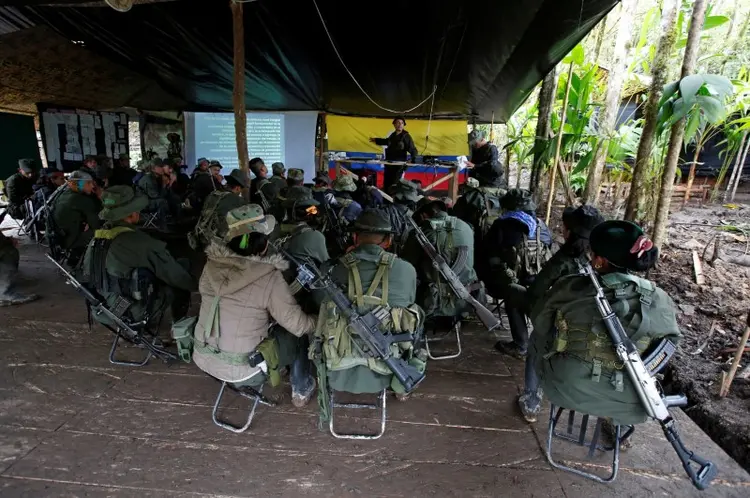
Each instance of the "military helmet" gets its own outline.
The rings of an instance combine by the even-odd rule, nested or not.
[[[533,212],[537,209],[529,191],[524,189],[514,188],[509,190],[500,200],[500,205],[503,210],[508,211],[516,211]]]
[[[377,233],[390,234],[394,232],[388,214],[383,210],[368,208],[361,213],[361,214],[348,229],[353,232],[366,233]]]
[[[282,204],[284,208],[297,207],[306,207],[319,205],[319,202],[313,198],[312,192],[309,188],[302,186],[292,186],[287,191],[285,199]]]
[[[351,175],[346,175],[342,174],[342,175],[337,176],[333,182],[333,189],[337,191],[352,192],[356,191],[356,185]]]
[[[258,232],[267,235],[273,232],[276,224],[274,216],[264,214],[262,207],[256,204],[248,204],[236,208],[230,211],[226,216],[226,221],[228,228],[225,241],[231,241],[233,238],[253,232]]]

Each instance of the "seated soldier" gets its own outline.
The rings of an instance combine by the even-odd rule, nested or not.
[[[18,271],[20,256],[17,246],[17,240],[5,236],[0,230],[0,307],[24,304],[35,300],[39,297],[35,294],[23,294],[15,291],[14,286]]]
[[[344,223],[349,224],[358,218],[362,212],[362,206],[353,199],[352,193],[356,191],[356,185],[351,175],[345,174],[341,174],[333,181],[334,199],[335,203],[332,203],[338,217]]]
[[[204,157],[202,157],[197,160],[197,164],[190,176],[191,181],[195,180],[196,177],[201,174],[208,174],[208,168],[210,163],[208,159]]]
[[[4,182],[4,187],[5,193],[8,200],[7,213],[13,218],[17,220],[25,220],[27,213],[25,201],[33,197],[34,191],[33,187],[36,180],[38,168],[37,163],[34,159],[20,159],[18,162],[19,166],[18,170]],[[0,219],[1,223],[4,214]]]
[[[482,130],[475,129],[469,135],[469,144],[471,151],[471,156],[467,165],[470,169],[469,176],[478,180],[480,188],[491,195],[502,196],[505,192],[507,186],[507,182],[504,178],[504,171],[503,166],[499,158],[499,152],[496,146],[486,140],[485,134]]]
[[[331,185],[331,178],[325,174],[320,174],[314,178],[314,185],[312,189],[313,197],[322,205],[324,202],[331,206],[335,201],[334,194]]]
[[[280,192],[276,185],[267,178],[268,174],[267,168],[261,158],[253,158],[249,164],[249,168],[255,177],[251,181],[250,194],[252,199],[258,199],[261,206],[266,214],[270,213]]]
[[[114,167],[111,175],[109,179],[109,186],[124,185],[132,186],[134,178],[136,174],[136,170],[130,167],[130,160],[129,155],[124,153],[119,155],[118,160],[114,162]]]
[[[617,425],[629,425],[645,422],[647,415],[626,371],[616,355],[595,299],[595,289],[588,275],[571,275],[559,279],[548,292],[532,318],[534,326],[532,344],[542,387],[550,402],[558,406],[599,417],[608,417]],[[593,255],[592,266],[597,273],[607,299],[625,331],[641,354],[662,339],[667,339],[676,344],[681,339],[672,299],[652,282],[629,273],[648,270],[658,260],[658,251],[638,226],[629,222],[617,220],[602,222],[591,231],[590,244]]]
[[[394,346],[399,355],[423,373],[426,365],[426,351],[422,349],[416,350],[415,343],[420,344],[424,317],[424,312],[415,304],[417,280],[416,271],[411,264],[386,251],[392,242],[393,231],[386,214],[379,210],[371,209],[364,212],[352,225],[355,247],[336,262],[329,273],[334,281],[348,292],[349,298],[363,313],[378,305],[388,305],[391,315],[389,326],[394,333],[411,333],[414,337],[414,342],[402,342]],[[321,344],[326,365],[328,382],[333,390],[355,393],[376,393],[390,387],[403,399],[404,388],[382,361],[375,361],[364,353],[357,337],[351,335],[348,325],[333,303],[327,300],[324,291],[315,291],[316,300],[322,304],[315,337]]]
[[[84,253],[95,232],[102,225],[98,215],[101,208],[100,199],[93,193],[96,188],[93,177],[82,170],[77,170],[71,174],[67,182],[67,188],[52,202],[51,213],[57,242],[63,250],[68,251],[68,264],[75,267],[80,258]]]
[[[377,178],[377,173],[370,170],[364,170],[359,174],[359,179],[355,182],[356,186],[356,191],[352,194],[353,199],[361,205],[363,209],[380,207],[384,204],[384,200],[380,191],[376,188]],[[395,183],[406,182],[409,180],[400,179]]]
[[[588,257],[589,249],[589,236],[593,228],[604,220],[597,209],[592,206],[585,205],[577,208],[567,207],[563,213],[563,234],[565,241],[561,247],[543,267],[526,292],[526,312],[529,316],[535,308],[543,305],[545,294],[560,278],[578,273],[578,263]],[[534,349],[530,347],[525,362],[525,384],[523,392],[518,400],[519,406],[526,421],[531,423],[535,422],[541,409],[542,391],[539,387],[539,382],[535,367]]]
[[[423,197],[417,205],[414,217],[423,233],[454,271],[463,285],[468,285],[478,281],[474,268],[474,241],[472,228],[460,219],[448,215],[446,206],[441,200],[431,197]],[[416,268],[419,282],[417,303],[424,309],[427,316],[458,317],[466,308],[466,303],[459,299],[444,280],[417,240],[416,236],[412,231],[404,246],[401,256]]]
[[[307,352],[301,347],[299,338],[313,331],[316,323],[315,317],[304,313],[296,301],[282,274],[290,265],[278,254],[270,254],[268,236],[274,229],[275,221],[273,216],[265,216],[260,205],[250,204],[234,209],[228,214],[226,222],[230,228],[223,244],[213,240],[207,251],[208,259],[200,280],[201,308],[195,329],[193,360],[201,370],[222,381],[233,383],[235,387],[249,386],[255,388],[262,386],[268,377],[273,387],[280,382],[279,369],[307,360]],[[292,376],[293,391],[303,396],[295,398],[295,405],[301,406],[309,400],[315,385],[308,369],[304,377]],[[267,375],[260,367],[250,365],[250,354],[259,352],[267,365]],[[280,327],[271,327],[272,321],[276,321]]]
[[[86,252],[84,260],[84,274],[89,285],[101,295],[110,309],[121,309],[125,299],[129,303],[122,316],[134,321],[140,321],[147,315],[155,319],[167,306],[171,307],[172,320],[176,321],[185,315],[190,303],[190,292],[196,289],[196,284],[188,269],[176,261],[167,250],[166,244],[137,229],[141,210],[148,206],[148,199],[127,186],[113,186],[102,193],[103,208],[99,216],[105,223],[96,233]],[[94,317],[105,323],[101,316]]]
[[[386,203],[379,208],[387,213],[394,231],[393,249],[396,254],[400,254],[412,228],[407,219],[408,216],[412,216],[417,204],[419,197],[417,185],[413,182],[402,179],[392,186],[389,192],[393,199],[393,203]]]
[[[203,158],[199,162],[198,168],[193,172],[193,176],[191,188],[192,191],[189,197],[191,206],[195,212],[202,212],[204,204],[209,195],[218,190],[222,190],[221,176],[220,174],[222,167],[218,161],[213,161],[209,162]]]
[[[45,172],[41,177],[34,189],[35,190],[33,200],[35,210],[41,209],[59,187],[66,183],[65,177],[62,171],[53,170]]]
[[[166,218],[170,211],[169,203],[163,181],[164,169],[164,164],[162,159],[155,157],[149,161],[145,175],[138,181],[137,190],[148,200],[148,204],[143,211],[149,213],[157,213],[158,222],[162,227],[166,225]]]
[[[276,198],[271,202],[272,206],[271,211],[275,218],[281,222],[286,220],[285,216],[286,216],[287,209],[285,201],[289,190],[293,188],[304,188],[304,171],[301,169],[291,168],[286,177],[284,185],[277,190]]]
[[[276,162],[272,164],[272,168],[273,176],[269,179],[274,184],[277,191],[281,192],[287,188],[287,183],[286,168],[282,162]]]
[[[232,209],[248,204],[242,194],[242,188],[249,188],[249,180],[247,174],[238,169],[234,169],[226,179],[226,187],[211,193],[205,201],[197,225],[189,237],[189,243],[195,250],[202,250],[208,247],[215,237],[222,241],[227,233],[226,217]]]

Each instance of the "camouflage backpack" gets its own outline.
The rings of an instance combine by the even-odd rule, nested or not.
[[[474,228],[476,234],[480,236],[484,234],[489,225],[488,223],[489,209],[487,198],[484,192],[476,188],[467,188],[463,195],[459,197],[454,206],[452,212],[453,215],[462,220]]]
[[[322,345],[326,370],[332,372],[350,369],[359,366],[365,366],[377,374],[391,376],[392,372],[383,361],[375,359],[363,352],[363,345],[360,340],[350,329],[347,321],[337,309],[333,301],[327,300],[321,305],[316,329],[310,351],[311,359],[314,355],[316,343]],[[395,259],[393,254],[384,251],[378,263],[378,269],[372,282],[367,290],[363,290],[358,266],[359,260],[350,253],[339,260],[349,270],[348,297],[358,308],[361,313],[365,313],[377,306],[387,306],[389,271]],[[389,307],[389,329],[395,334],[420,332],[424,321],[424,313],[416,304],[405,308]],[[413,342],[401,342],[390,346],[394,355],[403,358],[423,372],[427,364],[415,355],[415,346]],[[403,387],[394,376],[390,386],[397,392],[403,392]]]
[[[213,191],[206,199],[199,219],[194,231],[188,234],[188,240],[190,247],[196,250],[201,250],[208,246],[212,240],[221,239],[226,235],[228,229],[226,219],[218,215],[217,210],[220,203],[223,198],[228,195],[235,195],[227,191]]]
[[[522,243],[513,249],[515,256],[515,264],[513,268],[516,274],[522,282],[535,276],[539,273],[546,262],[552,257],[553,253],[552,248],[541,241],[542,224],[538,223],[533,239],[525,235]]]

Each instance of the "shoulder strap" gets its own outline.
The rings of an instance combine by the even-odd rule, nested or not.
[[[135,230],[133,228],[124,226],[117,226],[112,228],[106,229],[96,229],[94,238],[99,239],[113,240],[120,235],[127,232],[132,232]]]
[[[395,256],[393,254],[384,251],[381,255],[380,259],[378,263],[378,268],[371,284],[367,291],[366,295],[373,296],[379,285],[382,284],[381,297],[381,305],[387,305],[388,294],[389,270],[392,266],[395,260]]]
[[[358,268],[358,260],[353,254],[349,253],[340,258],[340,262],[348,269],[348,295],[349,299],[355,299],[358,307],[363,307],[364,305],[363,292],[361,278]]]

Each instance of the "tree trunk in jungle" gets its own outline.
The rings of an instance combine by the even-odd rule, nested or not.
[[[551,115],[556,94],[557,81],[556,74],[556,69],[553,68],[544,79],[539,92],[537,125],[535,134],[534,153],[533,162],[531,172],[529,188],[537,202],[541,199],[539,190],[540,180],[545,166],[544,155],[545,144],[549,139],[551,135]]]
[[[747,142],[748,132],[746,131],[743,135],[732,170],[723,198],[724,203],[729,201],[729,195],[735,181],[735,178],[739,173],[741,176],[742,166],[745,163],[741,163],[743,155],[743,151]]]
[[[737,168],[736,175],[729,200],[733,202],[735,198],[736,193],[741,177],[743,168],[749,152],[750,150],[750,141],[747,141],[744,152]]]
[[[654,244],[660,248],[665,241],[667,233],[667,224],[675,177],[680,153],[683,143],[685,128],[685,119],[683,118],[672,126],[669,144],[667,150],[664,168],[656,211],[655,221],[652,236]],[[704,23],[708,0],[696,0],[694,4],[680,78],[684,78],[694,73],[699,50],[701,31]],[[694,171],[694,163],[690,171]]]
[[[617,26],[618,31],[614,46],[613,59],[609,73],[604,106],[599,129],[599,134],[602,138],[598,144],[593,162],[589,168],[585,191],[583,197],[583,202],[595,206],[599,200],[602,172],[604,168],[610,139],[614,135],[624,79],[627,72],[627,66],[626,62],[628,50],[628,41],[630,40],[634,13],[637,0],[622,0],[620,15]]]
[[[664,0],[662,14],[661,32],[652,68],[652,82],[649,89],[644,115],[644,124],[632,173],[630,193],[627,202],[624,218],[630,221],[634,221],[641,215],[645,201],[645,188],[644,181],[651,163],[651,155],[656,137],[658,105],[665,84],[668,70],[667,65],[676,37],[675,20],[676,22],[678,0]]]

